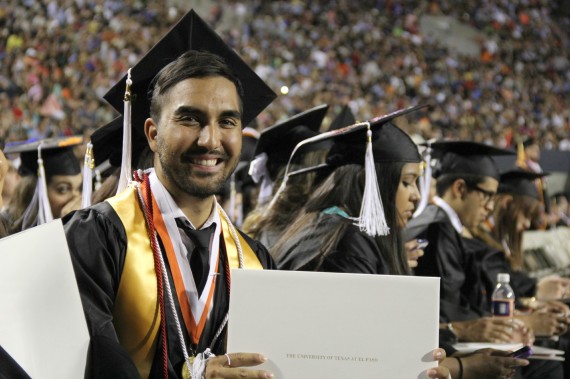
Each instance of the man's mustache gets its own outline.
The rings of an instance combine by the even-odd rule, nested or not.
[[[181,157],[182,161],[187,161],[193,159],[197,156],[207,155],[216,157],[219,159],[226,160],[230,157],[225,151],[218,149],[211,150],[198,148],[194,148],[186,151]]]

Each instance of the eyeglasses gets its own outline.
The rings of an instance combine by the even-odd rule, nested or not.
[[[469,188],[473,190],[477,191],[483,195],[483,202],[486,206],[490,202],[495,200],[496,192],[494,192],[483,189],[476,185],[471,185],[467,183],[466,183]]]

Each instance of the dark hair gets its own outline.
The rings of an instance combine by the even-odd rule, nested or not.
[[[305,234],[312,229],[308,226],[315,226],[321,211],[331,206],[337,206],[346,211],[351,215],[355,215],[354,208],[359,212],[362,197],[364,180],[363,176],[364,172],[363,167],[358,165],[345,165],[336,169],[315,191],[301,210],[292,225],[281,237],[270,251],[277,263],[294,247],[305,239]],[[327,256],[335,247],[351,222],[350,220],[343,221],[327,229],[319,239],[319,253],[313,261],[309,263],[307,269],[318,270]]]
[[[512,268],[516,270],[523,270],[523,259],[522,242],[523,232],[517,231],[517,215],[522,214],[531,219],[535,219],[539,217],[540,213],[540,201],[530,196],[514,194],[498,194],[498,198],[508,196],[512,197],[512,201],[505,207],[496,206],[493,212],[493,217],[495,224],[492,234],[496,241],[505,241],[511,253],[509,258]],[[502,204],[499,199],[496,204]]]
[[[437,178],[436,185],[436,192],[439,197],[443,196],[447,190],[451,187],[454,182],[460,179],[464,180],[468,188],[472,188],[485,181],[486,177],[485,176],[470,174],[443,174]]]
[[[285,230],[292,223],[300,209],[304,206],[308,198],[316,189],[319,183],[315,180],[318,172],[311,172],[290,177],[284,190],[276,200],[273,206],[265,211],[260,211],[258,215],[252,214],[252,220],[247,224],[243,223],[249,229],[245,231],[255,238],[259,238],[260,234],[264,231],[276,231]],[[323,163],[327,152],[326,150],[318,150],[309,152],[304,155],[300,166],[305,167],[311,167]],[[278,183],[275,183],[274,192],[278,191],[284,172],[284,167],[282,166],[280,172]]]
[[[8,206],[7,211],[8,217],[12,223],[12,225],[9,231],[11,234],[23,231],[24,215],[28,206],[32,201],[36,187],[38,178],[34,175],[29,175],[27,176],[22,176],[15,188],[13,196]],[[32,219],[36,219],[38,210],[36,206],[36,209],[32,209],[30,215]]]
[[[152,80],[149,87],[150,115],[155,121],[159,120],[162,106],[161,101],[164,95],[175,85],[184,80],[192,78],[202,78],[216,76],[221,76],[231,81],[236,87],[240,100],[240,107],[243,107],[243,90],[239,80],[222,58],[210,52],[190,50],[163,68]]]
[[[315,222],[322,211],[333,206],[337,206],[343,209],[352,217],[357,217],[360,211],[364,187],[364,167],[357,165],[345,165],[336,169],[313,194],[291,227],[282,237],[271,251],[274,257],[278,261],[288,252],[299,239],[296,234],[305,234]],[[384,259],[389,264],[388,271],[393,275],[407,274],[409,271],[401,237],[401,231],[397,219],[398,215],[395,204],[396,194],[401,177],[401,170],[405,163],[401,162],[394,163],[376,163],[376,169],[387,223],[390,228],[390,235],[375,237],[375,240]],[[319,237],[322,242],[318,256],[310,264],[312,269],[318,270],[326,258],[335,247],[352,221],[347,219],[345,222],[340,222]]]

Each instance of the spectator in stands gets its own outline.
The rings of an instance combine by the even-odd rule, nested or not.
[[[559,219],[557,226],[563,226],[570,227],[570,207],[566,193],[559,193],[552,196],[551,202],[556,213]]]
[[[542,148],[556,148],[569,132],[570,57],[568,52],[570,21],[566,6],[559,2],[529,2],[523,1],[474,3],[463,0],[452,3],[429,4],[416,0],[403,3],[389,3],[366,0],[358,2],[322,2],[300,3],[278,2],[243,2],[235,6],[240,17],[232,16],[232,3],[223,13],[213,12],[211,21],[226,29],[224,18],[242,20],[246,24],[231,24],[225,34],[232,45],[275,88],[289,86],[289,93],[276,102],[259,120],[261,129],[311,106],[326,103],[334,107],[349,100],[353,110],[361,120],[402,107],[410,101],[433,100],[436,107],[429,120],[434,132],[446,137],[469,139],[504,147],[512,145],[515,136],[533,134]],[[2,98],[0,136],[13,141],[35,136],[78,134],[86,129],[103,125],[113,117],[111,110],[100,103],[101,96],[178,16],[179,10],[151,1],[143,9],[133,4],[107,0],[98,5],[79,7],[75,1],[65,0],[42,7],[14,1],[0,8],[5,43],[0,45],[0,94]],[[451,17],[480,31],[483,53],[472,56],[461,55],[422,31],[420,20],[425,15]]]

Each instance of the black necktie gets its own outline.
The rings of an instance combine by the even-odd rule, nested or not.
[[[207,281],[209,270],[209,251],[211,238],[215,227],[215,223],[206,228],[198,230],[193,229],[179,218],[176,221],[179,228],[183,243],[187,248],[188,253],[187,255],[198,292],[200,296]],[[186,237],[193,243],[189,244],[185,237]]]

